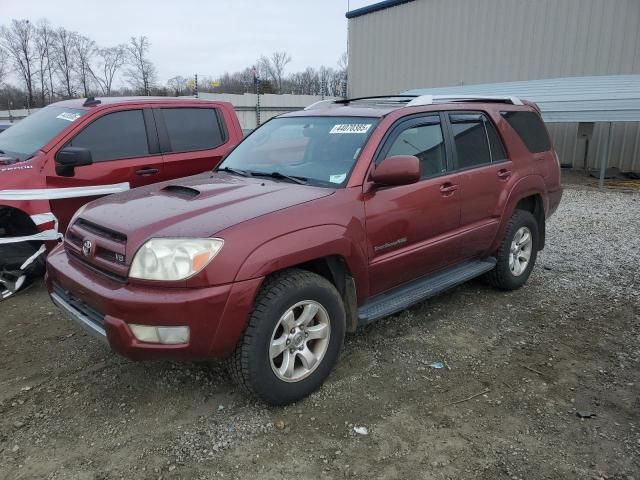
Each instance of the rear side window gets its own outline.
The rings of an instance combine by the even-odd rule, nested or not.
[[[212,149],[224,143],[224,135],[216,109],[210,108],[163,108],[162,112],[167,130],[171,146],[172,152],[182,152]]]
[[[454,113],[449,115],[457,156],[457,167],[462,169],[507,159],[505,150],[494,126],[487,116],[481,113]]]
[[[456,148],[458,168],[466,168],[491,163],[491,154],[487,135],[484,122],[481,114],[465,114],[450,114],[449,118],[450,120]]]
[[[496,130],[493,124],[484,116],[485,127],[490,146],[491,154],[493,162],[504,160],[508,158],[505,151],[504,147]]]
[[[539,115],[533,112],[525,111],[511,111],[509,112],[501,112],[501,114],[518,134],[528,149],[532,153],[540,153],[550,150],[551,144],[547,132]]]
[[[438,175],[446,170],[446,160],[443,135],[440,123],[435,124],[423,125],[408,128],[400,133],[392,145],[386,157],[397,155],[412,155],[417,157],[420,161],[422,174],[420,178],[427,178]]]
[[[98,162],[128,158],[141,157],[149,154],[149,149],[144,119],[142,110],[130,110],[107,114],[94,121],[73,138],[69,145],[75,147],[84,147],[91,151],[93,161]]]

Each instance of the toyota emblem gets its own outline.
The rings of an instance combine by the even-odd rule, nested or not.
[[[91,254],[92,249],[93,245],[91,241],[89,240],[84,240],[82,247],[82,251],[84,255],[84,256],[89,257]]]

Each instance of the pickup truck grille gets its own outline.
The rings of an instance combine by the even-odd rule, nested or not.
[[[126,282],[128,274],[128,269],[126,253],[127,236],[121,233],[80,218],[69,227],[65,239],[65,248],[73,259],[88,269],[120,283]]]

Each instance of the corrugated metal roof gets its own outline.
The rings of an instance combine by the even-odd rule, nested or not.
[[[404,3],[408,3],[415,0],[386,0],[381,2],[380,2],[347,12],[345,16],[349,19],[357,17],[364,15],[396,6]]]
[[[570,77],[539,80],[457,86],[410,90],[402,93],[410,94],[495,95],[511,95],[538,103],[546,123],[575,122],[640,122],[640,75],[610,75],[606,76]]]

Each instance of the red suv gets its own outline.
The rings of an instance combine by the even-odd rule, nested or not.
[[[84,204],[103,195],[127,190],[131,188],[211,170],[229,150],[244,137],[231,104],[193,99],[134,97],[77,100],[58,102],[36,112],[0,134],[0,300],[10,296],[41,268],[46,248],[56,245],[75,211]]]
[[[496,287],[512,291],[525,283],[545,242],[545,220],[558,206],[561,195],[559,164],[536,105],[513,98],[393,97],[324,102],[271,120],[249,135],[212,173],[143,188],[93,202],[73,218],[63,244],[49,256],[47,285],[54,302],[77,322],[120,354],[133,359],[227,359],[231,372],[242,386],[270,403],[285,404],[299,399],[318,388],[334,367],[346,333],[482,274]]]

